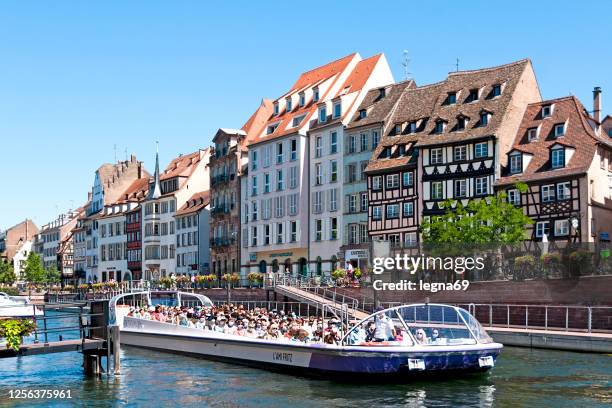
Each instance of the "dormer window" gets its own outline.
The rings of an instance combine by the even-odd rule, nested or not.
[[[445,123],[443,120],[437,120],[435,123],[435,127],[434,132],[438,134],[444,133]]]
[[[385,97],[386,95],[386,89],[384,88],[380,88],[379,91],[379,99],[381,99]]]
[[[274,102],[274,115],[278,115],[279,113],[279,106],[278,102]]]
[[[527,137],[529,142],[534,141],[538,139],[538,128],[531,128],[527,130]]]
[[[304,92],[300,92],[299,95],[299,106],[302,107],[305,105],[305,94]]]
[[[565,148],[561,146],[556,146],[552,148],[551,153],[551,167],[554,169],[561,168],[565,167]]]
[[[323,106],[319,108],[319,123],[322,123],[326,122],[327,118],[326,106]]]
[[[402,125],[400,124],[396,124],[394,130],[394,134],[396,135],[400,135],[402,132]]]
[[[554,136],[557,137],[561,137],[565,135],[565,125],[564,123],[554,124]]]
[[[313,90],[313,100],[314,102],[318,102],[319,100],[319,88],[317,87],[316,86]]]
[[[456,100],[457,96],[456,92],[449,92],[447,98],[447,104],[450,105],[456,104]]]
[[[275,124],[269,125],[267,128],[267,134],[272,134],[277,128],[279,124],[277,123]]]
[[[552,114],[552,105],[546,105],[541,107],[541,117],[544,118],[550,117]]]
[[[476,101],[479,99],[479,90],[477,89],[470,89],[469,94],[467,100],[468,103]]]
[[[413,134],[416,133],[417,129],[417,125],[416,121],[410,121],[407,128],[409,134]]]
[[[303,120],[305,116],[306,115],[299,115],[301,116],[294,117],[292,122],[292,126],[295,127],[297,127]]]
[[[359,112],[359,118],[361,119],[365,119],[367,116],[367,110],[365,109],[361,109]]]
[[[493,98],[496,97],[500,96],[502,91],[501,84],[494,84],[492,88],[492,92],[491,94]]]
[[[342,112],[341,106],[341,102],[339,101],[340,102],[335,102],[333,105],[333,118],[339,118],[341,115],[341,110]]]
[[[468,118],[464,116],[458,116],[457,121],[456,129],[457,131],[461,131],[465,130]]]
[[[489,122],[489,113],[485,111],[484,111],[480,113],[480,126],[487,126]]]
[[[292,111],[292,102],[291,98],[287,98],[286,101],[286,111],[288,112]]]
[[[513,174],[522,173],[522,154],[518,153],[516,153],[510,155],[510,173]]]

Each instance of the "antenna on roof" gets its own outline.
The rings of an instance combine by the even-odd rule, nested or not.
[[[456,65],[455,63],[456,67],[456,72],[460,71],[459,70],[459,59],[457,56],[456,61]]]
[[[411,72],[409,72],[409,67],[411,60],[409,57],[408,50],[405,49],[403,52],[403,59],[402,64],[404,68],[404,79],[407,80],[412,79],[411,76]]]

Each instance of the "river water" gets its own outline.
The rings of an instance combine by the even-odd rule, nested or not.
[[[401,385],[356,385],[304,378],[207,360],[128,347],[122,349],[122,374],[117,377],[90,378],[83,374],[81,354],[68,353],[5,359],[0,359],[0,407],[62,407],[66,406],[103,407],[119,406],[230,407],[386,407],[402,406],[411,407],[612,407],[612,355],[591,354],[506,347],[503,351],[494,369],[489,373],[477,377],[409,383]],[[17,400],[9,398],[9,390],[18,389],[56,389],[71,390],[72,400]]]

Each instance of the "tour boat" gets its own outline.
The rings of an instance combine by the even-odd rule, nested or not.
[[[112,322],[120,327],[120,344],[156,350],[185,354],[270,369],[341,380],[358,379],[378,380],[401,379],[432,375],[445,376],[467,373],[484,372],[492,368],[503,346],[493,341],[475,318],[464,309],[444,304],[413,304],[393,307],[376,312],[356,323],[346,333],[339,344],[308,343],[289,341],[256,339],[128,316],[129,302],[124,298],[135,294],[122,294],[111,299],[110,309]],[[403,332],[402,341],[355,342],[357,330],[383,315]],[[175,292],[176,305],[190,296],[203,306],[211,306],[212,302],[204,296],[188,293]],[[149,305],[154,305],[152,293],[143,293]],[[430,335],[435,331],[438,335],[435,341]],[[418,340],[416,334],[419,330],[423,332]]]
[[[24,296],[11,296],[3,292],[0,292],[0,318],[7,317],[30,317],[42,315],[44,313],[34,305],[31,304],[28,297]]]

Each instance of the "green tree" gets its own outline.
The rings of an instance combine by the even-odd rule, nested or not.
[[[11,285],[15,282],[17,278],[14,272],[13,264],[0,260],[0,284],[6,284]]]
[[[46,278],[46,273],[43,266],[40,256],[34,252],[30,252],[27,257],[24,269],[24,273],[26,281],[33,283],[43,283]]]
[[[52,265],[52,266],[46,269],[46,282],[49,283],[59,283],[61,279],[61,274],[58,269],[56,265]]]
[[[425,219],[421,226],[425,244],[466,244],[470,245],[513,244],[520,244],[525,238],[525,227],[534,222],[524,214],[522,208],[515,206],[507,201],[507,196],[503,191],[495,195],[476,200],[472,200],[465,206],[460,201],[448,200],[444,204],[447,211],[442,215]],[[526,191],[527,186],[523,184],[516,184],[517,189],[522,192]]]

